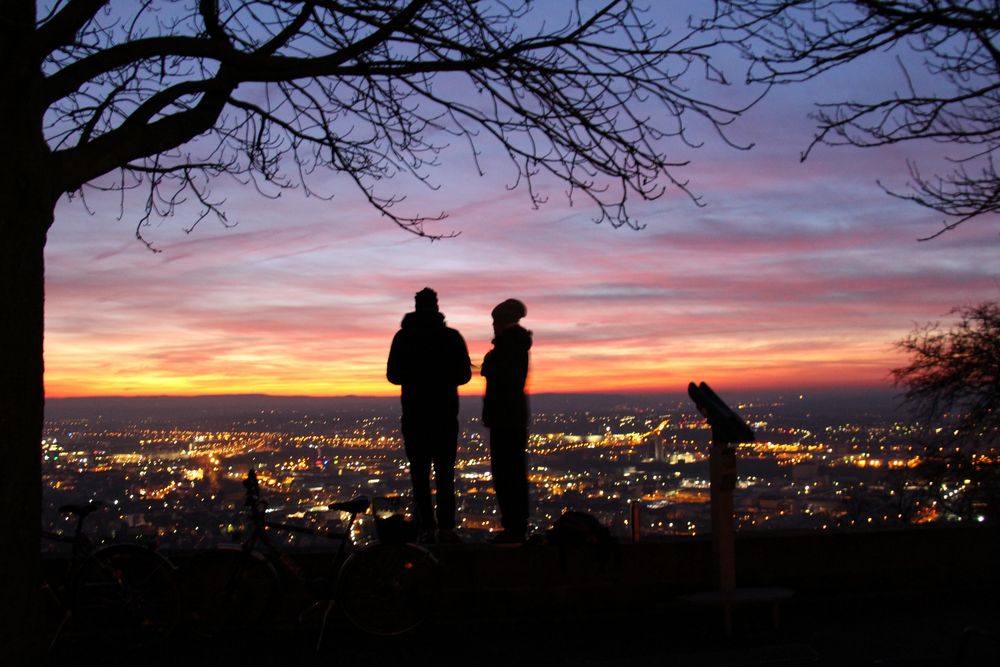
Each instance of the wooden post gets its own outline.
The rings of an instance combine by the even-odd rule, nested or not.
[[[792,591],[782,588],[736,588],[735,575],[735,532],[733,506],[733,498],[736,481],[736,444],[754,441],[754,433],[736,413],[703,382],[696,386],[692,381],[687,390],[701,414],[705,416],[712,430],[712,441],[710,447],[710,481],[713,560],[717,590],[680,596],[682,600],[700,606],[720,606],[723,613],[724,629],[727,637],[732,635],[734,605],[772,604],[772,619],[776,628],[778,623],[778,603],[792,597]]]
[[[710,448],[710,482],[713,559],[717,587],[720,592],[731,593],[735,590],[735,535],[733,505],[733,494],[736,484],[736,464],[734,443],[754,441],[754,433],[733,410],[704,382],[696,386],[692,381],[689,385],[688,392],[698,409],[707,418],[712,430],[712,442]]]
[[[723,592],[735,591],[735,536],[733,506],[733,493],[736,478],[735,463],[735,450],[728,443],[718,442],[713,438],[710,451],[710,487],[713,557],[717,589]]]

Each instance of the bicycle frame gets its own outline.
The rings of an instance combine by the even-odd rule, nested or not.
[[[70,619],[78,616],[85,619],[96,614],[101,621],[99,627],[107,631],[124,633],[134,640],[139,639],[136,630],[169,631],[177,619],[177,594],[173,564],[162,555],[147,547],[128,543],[117,543],[95,546],[83,529],[88,515],[105,505],[99,501],[92,501],[84,505],[67,505],[59,508],[60,513],[74,514],[78,519],[72,536],[43,530],[43,537],[73,545],[65,580],[58,591],[48,580],[43,585],[62,614],[49,645],[51,653]]]
[[[260,488],[255,472],[250,469],[243,483],[246,490],[244,509],[246,516],[246,529],[240,538],[238,551],[224,548],[206,552],[202,557],[205,566],[217,568],[222,577],[206,581],[203,587],[216,592],[202,596],[206,603],[195,615],[204,612],[208,627],[217,622],[227,625],[260,622],[280,600],[287,598],[290,586],[298,588],[313,603],[306,611],[333,598],[333,586],[320,584],[334,582],[348,553],[351,530],[358,516],[368,508],[369,501],[363,497],[344,503],[333,504],[331,508],[345,511],[350,515],[344,531],[330,531],[267,520],[265,503],[260,496]],[[303,570],[270,536],[273,530],[338,540],[339,544],[324,573],[326,578],[310,578]]]
[[[243,483],[247,491],[245,503],[250,519],[250,533],[243,541],[243,550],[250,551],[257,549],[266,551],[265,555],[288,566],[290,561],[279,548],[272,543],[267,533],[267,528],[292,533],[316,536],[340,541],[334,557],[334,563],[340,563],[350,541],[350,535],[358,515],[364,513],[371,504],[366,496],[360,496],[350,501],[330,505],[330,509],[344,511],[350,515],[343,532],[329,531],[266,520],[266,503],[260,499],[259,483],[255,471],[250,469]],[[292,567],[292,572],[296,571],[297,567]]]
[[[324,606],[316,647],[320,649],[332,608],[337,607],[352,624],[366,632],[385,635],[398,634],[414,628],[426,617],[433,598],[438,564],[432,553],[416,545],[403,543],[378,543],[354,549],[350,545],[351,532],[358,515],[366,511],[371,503],[363,496],[347,502],[331,504],[330,509],[346,512],[349,518],[343,531],[329,531],[268,520],[255,471],[250,470],[245,478],[247,529],[241,537],[239,550],[219,549],[203,553],[204,568],[192,570],[205,576],[204,585],[199,587],[204,605],[194,613],[208,631],[218,628],[221,632],[238,631],[261,621],[287,593],[278,571],[291,576],[313,602],[298,615],[301,622],[305,614]],[[307,579],[299,566],[272,541],[269,532],[274,530],[339,540],[339,546],[329,562],[328,579]]]

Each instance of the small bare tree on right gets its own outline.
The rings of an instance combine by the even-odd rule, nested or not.
[[[917,328],[896,345],[910,356],[909,364],[891,371],[896,385],[905,388],[904,398],[929,433],[925,446],[928,454],[920,469],[924,483],[942,513],[956,517],[996,520],[1000,504],[1000,395],[1000,302],[985,302],[954,310],[959,320],[950,328],[943,328],[940,323],[931,323]]]
[[[954,309],[960,320],[951,329],[943,329],[938,322],[921,326],[896,345],[911,357],[908,365],[892,370],[895,385],[905,388],[904,398],[924,423],[948,424],[962,442],[978,449],[995,445],[1000,428],[1000,302],[985,302],[977,305]]]

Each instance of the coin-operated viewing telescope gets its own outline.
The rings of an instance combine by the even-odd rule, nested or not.
[[[711,527],[712,532],[713,554],[718,590],[725,592],[735,591],[735,568],[733,494],[736,483],[736,444],[755,441],[754,433],[737,413],[732,410],[704,381],[697,385],[693,382],[688,385],[688,393],[699,411],[708,420],[712,433],[710,456]]]
[[[749,428],[738,414],[732,410],[704,381],[697,385],[691,381],[688,387],[688,392],[700,413],[707,418],[712,429],[712,439],[715,444],[722,442],[730,444],[736,443],[753,442],[755,438],[753,431]]]
[[[736,588],[735,575],[735,535],[733,505],[733,494],[736,483],[736,444],[755,441],[755,435],[739,415],[728,406],[706,383],[689,383],[688,392],[701,414],[705,416],[711,426],[712,438],[710,449],[710,481],[713,559],[717,590],[678,596],[684,600],[695,605],[721,606],[727,636],[732,635],[733,607],[740,605],[771,605],[773,626],[777,629],[779,620],[778,609],[781,601],[789,599],[793,594],[791,590],[777,587],[755,588]]]

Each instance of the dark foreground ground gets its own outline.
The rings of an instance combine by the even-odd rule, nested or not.
[[[738,583],[744,587],[783,587],[794,595],[779,604],[776,628],[770,603],[752,604],[735,609],[732,634],[726,635],[720,608],[691,606],[677,596],[711,589],[710,542],[700,539],[621,545],[612,553],[597,547],[530,546],[507,548],[473,545],[440,546],[433,549],[441,565],[436,607],[421,627],[399,636],[373,636],[356,629],[336,611],[330,616],[322,647],[316,648],[322,614],[316,611],[297,619],[306,602],[292,597],[265,623],[208,637],[184,625],[156,644],[137,648],[71,633],[55,647],[50,664],[209,665],[641,665],[713,666],[732,665],[1000,665],[1000,529],[939,529],[845,534],[761,535],[737,541]],[[308,568],[320,568],[325,558],[316,554],[297,557]],[[176,559],[183,570],[187,556],[178,554]]]

